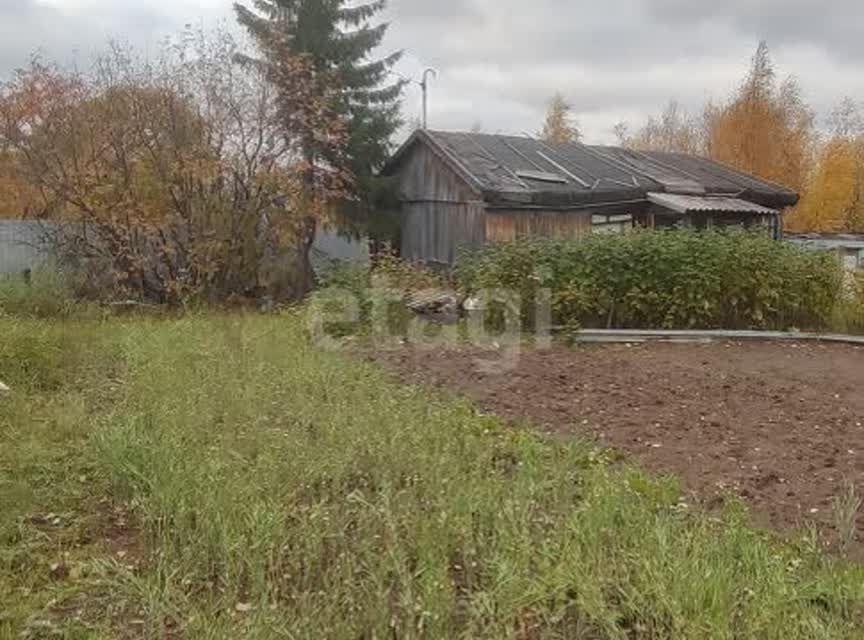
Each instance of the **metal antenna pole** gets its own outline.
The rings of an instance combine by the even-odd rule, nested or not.
[[[430,74],[437,79],[438,75],[436,70],[432,68],[428,68],[423,71],[422,80],[419,84],[422,90],[423,110],[423,114],[422,123],[423,129],[427,129],[428,123],[428,91],[429,85],[428,78]]]

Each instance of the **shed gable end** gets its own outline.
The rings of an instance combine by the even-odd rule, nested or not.
[[[432,149],[422,141],[418,141],[406,155],[396,173],[399,179],[400,189],[400,196],[404,202],[433,202],[466,204],[481,201],[482,197]]]

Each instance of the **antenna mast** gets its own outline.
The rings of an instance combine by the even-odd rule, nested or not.
[[[430,75],[436,78],[438,77],[438,72],[432,68],[426,68],[422,75],[422,80],[418,83],[422,90],[423,111],[422,120],[422,126],[424,130],[428,128],[428,96],[429,82],[428,80]]]

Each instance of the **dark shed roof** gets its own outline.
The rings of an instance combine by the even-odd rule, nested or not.
[[[386,175],[395,173],[404,157],[414,144],[426,143],[492,206],[565,208],[646,199],[648,193],[657,192],[702,196],[728,196],[748,200],[773,209],[780,209],[797,203],[798,195],[785,187],[756,178],[707,159],[681,154],[638,151],[614,147],[588,146],[577,143],[551,143],[529,137],[434,131],[417,131],[394,156],[382,172]]]

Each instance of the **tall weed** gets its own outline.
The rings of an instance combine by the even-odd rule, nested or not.
[[[61,318],[70,316],[75,309],[73,291],[65,274],[51,270],[42,270],[29,273],[0,276],[0,315],[36,318]]]
[[[511,430],[465,403],[439,400],[415,388],[393,385],[375,368],[316,350],[304,338],[296,316],[191,318],[131,333],[125,343],[128,385],[115,410],[100,420],[92,459],[108,480],[116,498],[134,506],[155,551],[149,573],[130,574],[120,586],[125,597],[140,603],[147,633],[156,637],[168,626],[194,637],[399,638],[763,638],[781,640],[856,637],[864,596],[862,571],[824,559],[811,551],[780,547],[750,528],[737,510],[713,519],[682,509],[674,481],[653,480],[632,469],[608,466],[603,455],[582,445]]]
[[[831,327],[834,331],[851,334],[864,334],[864,272],[858,271],[847,275],[842,297],[836,306]]]
[[[414,316],[405,305],[405,300],[410,294],[444,287],[447,283],[443,276],[419,265],[401,260],[389,251],[376,256],[373,266],[358,264],[334,262],[324,270],[320,279],[321,286],[311,297],[312,308],[318,311],[352,318],[348,321],[330,323],[325,327],[327,335],[331,337],[351,336],[368,332],[372,324],[382,322],[388,327],[388,335],[404,335],[407,326]],[[377,311],[382,317],[374,317]]]
[[[821,329],[829,325],[840,292],[841,270],[832,256],[776,242],[762,234],[741,231],[703,232],[677,230],[673,232],[648,231],[619,235],[594,235],[580,242],[536,239],[492,246],[463,257],[457,268],[457,282],[468,295],[485,288],[507,288],[520,294],[525,305],[525,317],[531,317],[537,293],[541,287],[552,291],[553,317],[558,324],[600,328],[632,328]]]

